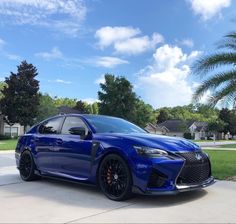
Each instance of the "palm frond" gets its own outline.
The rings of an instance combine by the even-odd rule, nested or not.
[[[232,32],[224,36],[224,39],[223,39],[216,44],[218,49],[223,49],[236,50],[236,32]]]
[[[236,94],[236,81],[232,81],[234,82],[231,82],[226,86],[220,90],[214,93],[210,99],[209,98],[208,105],[210,106],[214,106],[221,100],[222,100],[230,104],[234,103]]]
[[[236,32],[232,31],[234,32],[231,32],[225,35],[224,37],[227,38],[236,39]]]
[[[195,74],[201,74],[206,73],[222,65],[235,65],[236,63],[236,53],[231,53],[221,52],[223,53],[218,53],[206,56],[196,61],[196,62],[192,67],[192,73]]]
[[[224,41],[218,43],[217,46],[218,49],[224,49],[225,48],[231,50],[236,50],[236,39],[234,44],[234,42]]]
[[[206,92],[209,90],[213,90],[220,86],[220,85],[229,81],[235,80],[236,82],[236,70],[232,70],[232,71],[225,72],[217,74],[210,78],[206,80],[196,89],[194,94],[193,97],[193,101],[196,103],[204,94]]]

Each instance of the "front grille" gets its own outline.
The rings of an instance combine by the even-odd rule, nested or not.
[[[177,184],[197,184],[202,182],[208,179],[211,175],[211,169],[209,160],[206,154],[202,152],[189,152],[187,153],[178,153],[178,155],[182,157],[186,160],[184,166],[181,171],[177,180]]]

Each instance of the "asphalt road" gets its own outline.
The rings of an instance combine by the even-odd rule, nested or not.
[[[109,200],[96,188],[61,182],[47,179],[31,182],[22,182],[15,167],[14,153],[0,153],[0,222],[3,223],[15,222],[20,223],[113,223],[210,223],[236,223],[236,182],[219,181],[214,185],[206,189],[194,192],[189,192],[173,196],[162,196],[154,197],[138,196],[125,202],[116,202]]]

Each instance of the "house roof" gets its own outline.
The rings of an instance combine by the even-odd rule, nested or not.
[[[178,119],[171,119],[169,120],[168,120],[157,125],[159,126],[159,127],[168,129],[169,132],[183,132],[185,131],[194,124],[196,127],[195,131],[199,131],[206,130],[208,126],[208,123],[206,122],[190,121],[192,120],[185,121]]]
[[[168,120],[157,125],[162,128],[164,127],[167,128],[169,132],[181,132],[186,131],[184,130],[188,128],[188,124],[185,124],[187,123],[179,119],[170,119],[172,120]]]
[[[58,114],[80,114],[80,111],[77,110],[69,107],[67,106],[61,106],[57,108],[58,110]]]
[[[197,122],[197,121],[193,123],[196,127],[196,131],[206,130],[208,127],[208,122]]]

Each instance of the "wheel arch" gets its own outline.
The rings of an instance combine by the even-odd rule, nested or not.
[[[33,161],[35,165],[36,170],[38,170],[38,169],[36,161],[35,155],[32,149],[30,148],[32,147],[26,146],[22,147],[22,150],[20,152],[20,159],[22,155],[25,151],[31,152],[30,153],[33,159]]]
[[[96,173],[96,184],[98,184],[98,177],[100,166],[103,160],[109,155],[114,154],[120,156],[125,162],[129,170],[131,178],[132,183],[133,185],[133,177],[131,168],[129,164],[128,155],[125,154],[127,153],[124,153],[121,149],[117,148],[108,148],[100,158],[97,166]]]

